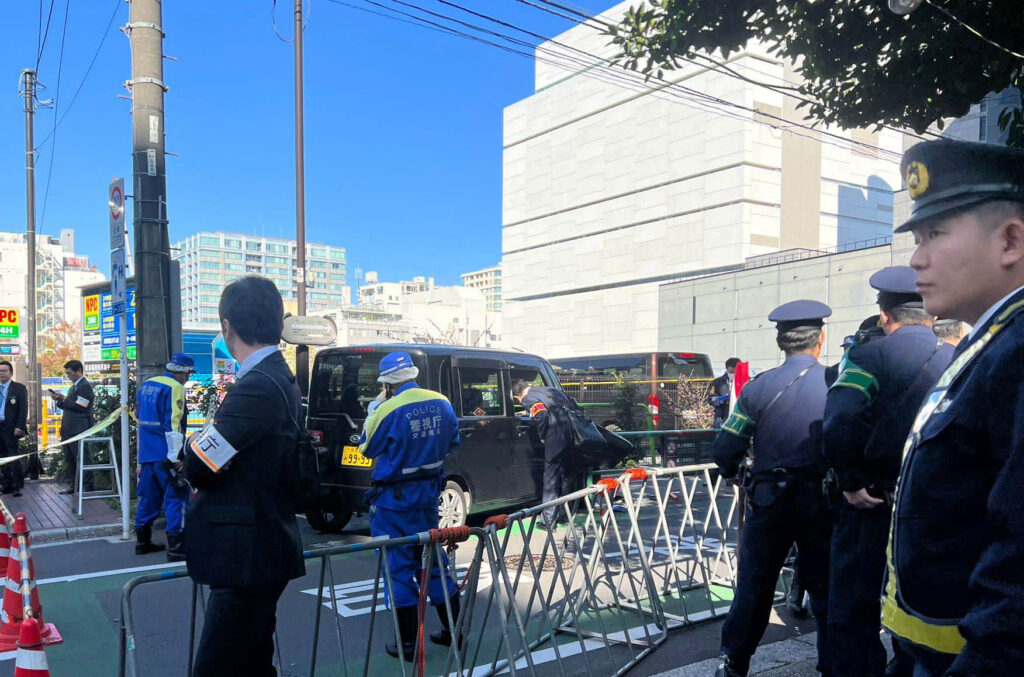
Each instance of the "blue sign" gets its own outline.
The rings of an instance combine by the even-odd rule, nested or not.
[[[115,314],[111,294],[103,292],[100,296],[100,331],[102,348],[114,348],[119,347],[119,338],[121,315]],[[127,288],[126,293],[126,310],[127,346],[136,346],[135,306],[135,288]]]

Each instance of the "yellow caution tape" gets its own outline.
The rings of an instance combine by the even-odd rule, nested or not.
[[[68,439],[47,447],[47,448],[14,456],[0,458],[0,466],[37,454],[48,454],[60,450],[63,446],[77,442],[109,427],[114,421],[118,419],[123,411],[127,411],[130,416],[137,421],[134,413],[126,407],[120,407],[113,411],[105,418],[88,429]]]

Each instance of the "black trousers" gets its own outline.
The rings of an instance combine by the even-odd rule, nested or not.
[[[898,646],[897,655],[901,670],[892,674],[910,677],[943,677],[957,656],[937,653],[898,638],[893,637],[894,646]]]
[[[542,491],[542,501],[547,502],[555,499],[577,490],[580,482],[575,465],[571,460],[571,450],[566,450],[552,460],[545,460]],[[564,508],[550,508],[545,511],[544,517],[547,524],[554,524],[558,520],[565,517]]]
[[[62,446],[63,452],[65,458],[68,475],[68,480],[72,489],[77,491],[78,487],[78,467],[79,441]],[[83,478],[83,485],[84,491],[93,491],[93,479],[91,473],[86,473]],[[92,465],[91,454],[87,445],[84,448],[84,465]],[[62,439],[68,439],[87,429],[83,426],[80,430],[69,432],[65,435],[62,435]]]
[[[844,500],[835,515],[832,535],[828,627],[833,677],[881,677],[885,674],[887,657],[880,636],[881,597],[892,510],[884,504],[868,509],[856,509]]]
[[[245,588],[210,587],[207,610],[192,677],[222,677],[226,676],[271,677],[278,675],[273,663],[274,646],[273,637],[276,625],[276,609],[278,600],[285,589],[286,582],[266,586]]]
[[[21,490],[24,486],[24,468],[22,459],[0,466],[0,481],[3,491]],[[13,430],[0,430],[0,457],[6,457],[15,456],[19,453],[17,440],[15,439]]]
[[[811,605],[818,627],[817,645],[819,666],[828,666],[828,635],[825,620],[828,616],[828,563],[830,539],[830,517],[818,482],[808,481],[791,485],[769,505],[750,505],[747,509],[739,553],[737,586],[731,607],[722,629],[721,650],[732,659],[734,666],[744,674],[768,624],[780,572],[792,544],[796,542],[800,555],[800,576],[811,597]]]

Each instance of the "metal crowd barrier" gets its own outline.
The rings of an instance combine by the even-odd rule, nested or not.
[[[343,674],[460,675],[483,677],[499,674],[624,675],[665,641],[668,631],[722,616],[727,611],[736,574],[737,490],[717,477],[712,464],[669,468],[635,468],[553,501],[488,520],[482,528],[441,529],[396,539],[380,539],[307,551],[305,559],[319,562],[311,642],[301,641],[303,655],[282,659],[282,643],[275,635],[275,663],[289,673],[314,675],[322,658],[323,633],[333,635]],[[372,652],[397,634],[397,616],[384,608],[381,591],[394,585],[386,556],[393,547],[423,547],[423,569],[464,540],[459,564],[451,557],[448,564],[461,594],[461,611],[453,624],[456,640],[450,648],[436,647],[425,653],[421,631],[413,664]],[[344,634],[338,604],[334,565],[357,553],[375,553],[376,567],[371,592],[363,586],[370,603],[366,642],[357,646]],[[122,589],[118,676],[151,674],[151,665],[140,671],[132,595],[142,585],[188,577],[183,569],[134,578]],[[176,664],[191,670],[205,609],[203,586],[192,585],[187,644]],[[544,523],[544,513],[552,509],[564,524],[552,528]],[[324,631],[323,608],[335,616]],[[450,595],[446,576],[442,577],[446,600]],[[158,622],[174,617],[163,612]],[[449,620],[453,609],[446,603]]]

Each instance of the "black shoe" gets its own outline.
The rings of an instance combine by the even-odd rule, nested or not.
[[[68,489],[60,490],[58,493],[61,495],[68,495],[75,494],[76,492],[75,488],[66,488]]]
[[[142,555],[163,551],[166,547],[162,544],[155,544],[151,542],[152,533],[151,526],[145,526],[136,528],[137,542],[135,549],[135,555]]]
[[[418,612],[415,606],[409,607],[399,607],[395,608],[398,623],[399,635],[395,642],[389,642],[385,644],[385,651],[393,657],[398,658],[399,654],[398,646],[400,642],[404,660],[410,663],[414,660],[416,645],[416,638],[418,627]]]
[[[736,662],[730,656],[722,656],[722,662],[716,670],[714,677],[746,677],[747,670],[739,670],[736,665]]]
[[[20,489],[17,489],[13,490],[12,495],[14,497],[18,497],[22,496],[22,493]]]
[[[167,534],[168,545],[167,552],[167,560],[170,562],[180,562],[186,560],[186,556],[184,542],[184,534],[180,533],[176,535]]]
[[[444,603],[434,606],[435,610],[442,625],[442,630],[430,634],[429,638],[432,643],[444,646],[451,646],[453,638],[452,633],[452,628],[449,622],[446,605]],[[458,593],[454,593],[449,599],[453,619],[456,624],[458,623],[460,608],[460,597]],[[465,640],[463,636],[460,636],[460,649],[464,646]]]

